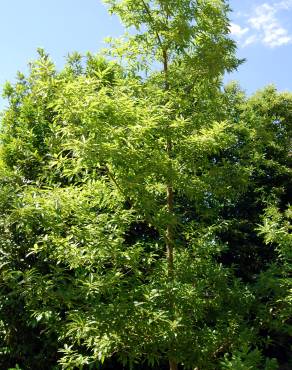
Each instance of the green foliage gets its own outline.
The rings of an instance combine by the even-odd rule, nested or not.
[[[163,63],[164,53],[168,53],[168,59],[174,69],[189,66],[188,73],[204,74],[206,79],[216,77],[226,70],[232,70],[237,66],[238,62],[234,56],[235,44],[229,37],[229,25],[227,15],[229,8],[225,1],[191,1],[185,0],[167,1],[159,0],[151,1],[105,0],[104,2],[109,5],[110,12],[119,15],[124,25],[129,28],[133,27],[138,32],[131,36],[127,35],[125,39],[112,42],[117,47],[109,51],[129,60],[130,64],[142,69],[147,68],[147,63],[151,63],[155,60]]]
[[[251,350],[246,346],[240,351],[235,351],[229,360],[227,355],[222,362],[222,367],[220,368],[227,370],[227,369],[238,370],[253,370],[257,369],[272,370],[278,370],[278,365],[277,360],[268,358],[264,361],[263,357],[261,353],[258,349]]]
[[[91,54],[84,57],[77,53],[69,55],[64,69],[58,73],[46,53],[39,49],[39,59],[31,64],[28,77],[19,74],[15,85],[6,84],[4,92],[10,103],[2,118],[0,178],[0,368],[11,368],[17,363],[24,369],[91,369],[112,366],[134,369],[162,367],[169,362],[172,370],[179,365],[186,369],[272,369],[291,360],[288,343],[291,335],[291,207],[287,206],[291,180],[291,133],[292,103],[291,93],[280,94],[271,86],[248,99],[235,84],[221,89],[222,74],[233,69],[240,63],[234,55],[235,46],[228,36],[228,7],[224,1],[125,1],[107,1],[110,11],[118,14],[127,27],[137,30],[109,47],[110,54],[122,58],[122,62]],[[276,198],[279,206],[269,206]]]

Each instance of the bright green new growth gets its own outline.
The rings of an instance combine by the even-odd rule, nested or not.
[[[113,360],[135,369],[144,366],[168,366],[172,370],[180,365],[187,369],[276,368],[275,361],[264,358],[257,346],[264,346],[259,331],[270,329],[265,304],[254,297],[263,294],[266,280],[277,282],[283,266],[288,266],[289,242],[287,222],[275,208],[269,211],[263,223],[259,216],[268,197],[285,195],[290,173],[288,168],[291,96],[281,96],[271,88],[247,101],[235,85],[220,91],[222,74],[235,68],[239,62],[234,56],[235,46],[228,36],[228,6],[222,1],[133,1],[108,1],[110,10],[118,14],[133,34],[109,49],[111,54],[123,58],[121,64],[88,54],[84,61],[78,53],[70,56],[64,70],[58,73],[46,54],[40,50],[39,61],[32,63],[29,78],[20,75],[16,86],[7,85],[5,91],[10,103],[3,119],[0,210],[1,282],[0,332],[3,338],[1,353],[9,358],[13,349],[17,348],[18,360],[28,368],[49,366],[46,360],[63,369],[97,368]],[[277,294],[280,303],[270,298],[269,305],[281,313],[282,332],[287,331],[291,304],[284,268],[282,285]],[[255,230],[261,221],[264,225],[260,230],[266,242],[278,244],[274,251],[284,259],[270,267],[261,254],[265,243],[256,239]],[[33,345],[22,352],[23,339],[15,339],[17,330],[25,337],[34,336],[32,341],[41,342],[37,358]],[[260,253],[255,252],[256,272],[245,263],[256,248],[262,248]],[[276,182],[272,190],[265,177],[267,173]]]
[[[131,151],[136,159],[138,157],[144,167],[137,166],[137,161],[128,164],[126,178],[120,180],[120,166],[112,162],[113,170],[134,206],[143,212],[145,220],[158,231],[165,241],[166,247],[168,277],[170,285],[176,280],[175,271],[174,252],[177,242],[176,230],[179,224],[175,196],[183,197],[190,193],[189,188],[193,188],[197,179],[195,175],[200,163],[195,152],[201,152],[205,158],[233,139],[226,138],[226,123],[217,123],[212,114],[208,123],[204,120],[203,125],[198,124],[197,116],[195,120],[180,102],[189,100],[194,101],[195,79],[199,79],[199,93],[209,89],[211,83],[213,92],[219,87],[218,82],[222,73],[235,67],[238,62],[233,55],[234,45],[227,36],[228,32],[227,6],[221,1],[214,2],[174,1],[143,1],[108,1],[111,11],[117,13],[127,27],[135,26],[137,33],[133,36],[129,36],[125,45],[127,59],[137,65],[138,69],[148,72],[153,64],[160,63],[162,72],[150,76],[145,88],[151,88],[151,98],[145,97],[146,105],[143,110],[147,115],[146,119],[138,117],[140,127],[134,124],[134,135],[131,135],[131,127],[127,126],[127,134],[122,133],[122,137],[127,137],[127,151],[126,155],[129,159]],[[170,287],[168,295],[169,313],[175,322],[177,314],[177,306],[175,294]],[[169,356],[170,369],[177,369],[175,349],[177,341],[175,337],[169,341]],[[114,50],[123,57],[124,55],[123,42]],[[182,77],[185,70],[188,70],[188,82],[184,86]],[[133,174],[129,184],[128,173]],[[134,184],[135,194],[130,194]],[[165,191],[165,203],[161,200]],[[149,113],[144,109],[151,106]],[[206,191],[203,181],[201,187]],[[156,143],[153,149],[153,138]],[[117,147],[122,147],[120,142]],[[124,171],[125,162],[122,166]]]

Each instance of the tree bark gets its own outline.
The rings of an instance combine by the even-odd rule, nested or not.
[[[174,226],[171,218],[173,214],[174,208],[174,194],[173,185],[171,179],[168,179],[166,197],[168,214],[170,218],[166,230],[166,250],[168,269],[168,277],[171,282],[174,278]],[[163,67],[165,79],[165,89],[166,93],[169,89],[168,74],[168,55],[167,50],[163,49]],[[170,134],[167,139],[166,149],[169,159],[171,159],[173,146]],[[178,370],[178,366],[176,361],[169,359],[169,370]],[[170,291],[170,309],[173,315],[175,309],[173,293]]]
[[[170,220],[167,226],[166,233],[166,248],[168,267],[168,275],[171,280],[173,278],[174,270],[173,247],[174,249],[174,235],[173,226]],[[172,183],[169,179],[167,185],[167,208],[169,216],[173,215],[174,203],[174,195]],[[167,91],[169,90],[168,75],[168,55],[167,50],[163,49],[163,69],[165,81],[165,90]],[[172,152],[172,141],[170,135],[167,139],[166,150],[169,158],[171,158]]]
[[[178,367],[176,362],[171,360],[170,359],[169,364],[170,370],[178,370]]]
[[[174,258],[173,254],[174,244],[174,232],[172,222],[170,221],[167,226],[166,233],[166,250],[167,254],[168,270],[168,275],[170,279],[173,279],[174,271]],[[167,185],[167,208],[169,216],[173,215],[174,203],[174,195],[173,188],[171,183],[170,181]],[[172,145],[170,141],[168,141],[167,146],[167,151],[169,156],[171,155]]]
[[[166,228],[166,254],[168,269],[168,274],[169,280],[173,280],[174,276],[174,229],[171,217],[173,213],[174,207],[174,194],[172,182],[169,178],[167,182],[166,196],[167,208],[170,219]],[[143,6],[149,17],[150,22],[154,24],[154,29],[159,44],[161,48],[163,59],[163,70],[165,82],[165,89],[166,93],[169,89],[168,72],[168,53],[167,49],[163,44],[162,39],[157,31],[155,27],[149,7],[144,0],[141,0]],[[170,135],[168,136],[167,141],[166,150],[170,160],[172,153],[172,141]],[[169,366],[170,370],[177,370],[178,368],[176,361],[169,359]],[[174,308],[173,298],[171,292],[170,301],[170,308],[173,312]],[[168,19],[168,13],[167,16]]]

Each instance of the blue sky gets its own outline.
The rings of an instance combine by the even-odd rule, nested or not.
[[[77,51],[82,53],[88,51],[97,52],[103,45],[103,39],[108,36],[116,36],[122,34],[123,30],[117,18],[109,16],[101,0],[0,0],[0,45],[1,49],[0,68],[0,87],[7,80],[13,81],[17,71],[26,71],[26,64],[35,57],[37,47],[44,47],[60,69],[64,63],[64,58],[68,52]],[[248,60],[236,73],[226,77],[226,81],[233,79],[238,80],[243,88],[250,93],[270,83],[274,83],[281,90],[292,90],[292,0],[231,0],[230,4],[233,9],[231,16],[231,30],[232,36],[238,43],[238,56]],[[6,104],[0,99],[0,109]]]
[[[274,83],[279,90],[287,90],[292,91],[292,75],[291,71],[292,63],[292,0],[277,0],[273,1],[249,0],[232,0],[230,3],[233,10],[231,17],[231,29],[232,37],[238,42],[238,55],[247,59],[246,63],[239,68],[239,71],[226,78],[228,80],[232,79],[237,79],[248,93],[251,93],[267,84]]]

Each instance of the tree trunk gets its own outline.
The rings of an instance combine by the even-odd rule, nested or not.
[[[169,179],[167,185],[167,192],[166,197],[168,214],[170,217],[166,230],[166,249],[168,269],[168,277],[171,282],[174,278],[174,227],[173,222],[171,218],[173,214],[174,208],[174,196],[173,185],[171,179]],[[168,54],[166,49],[163,49],[163,68],[165,79],[165,91],[169,91],[168,72]],[[166,149],[169,159],[171,159],[173,146],[172,140],[170,135],[168,135]],[[176,361],[169,359],[169,370],[178,370],[178,366]],[[170,291],[170,309],[173,315],[175,309],[173,293]]]
[[[169,364],[170,370],[178,370],[178,367],[176,362],[171,360],[170,359]]]
[[[174,237],[173,226],[171,222],[167,225],[166,234],[166,249],[167,255],[168,271],[168,275],[171,280],[173,279],[174,269],[173,247],[174,241]],[[167,207],[169,215],[171,215],[173,211],[174,199],[173,189],[171,185],[169,183],[167,186]]]

